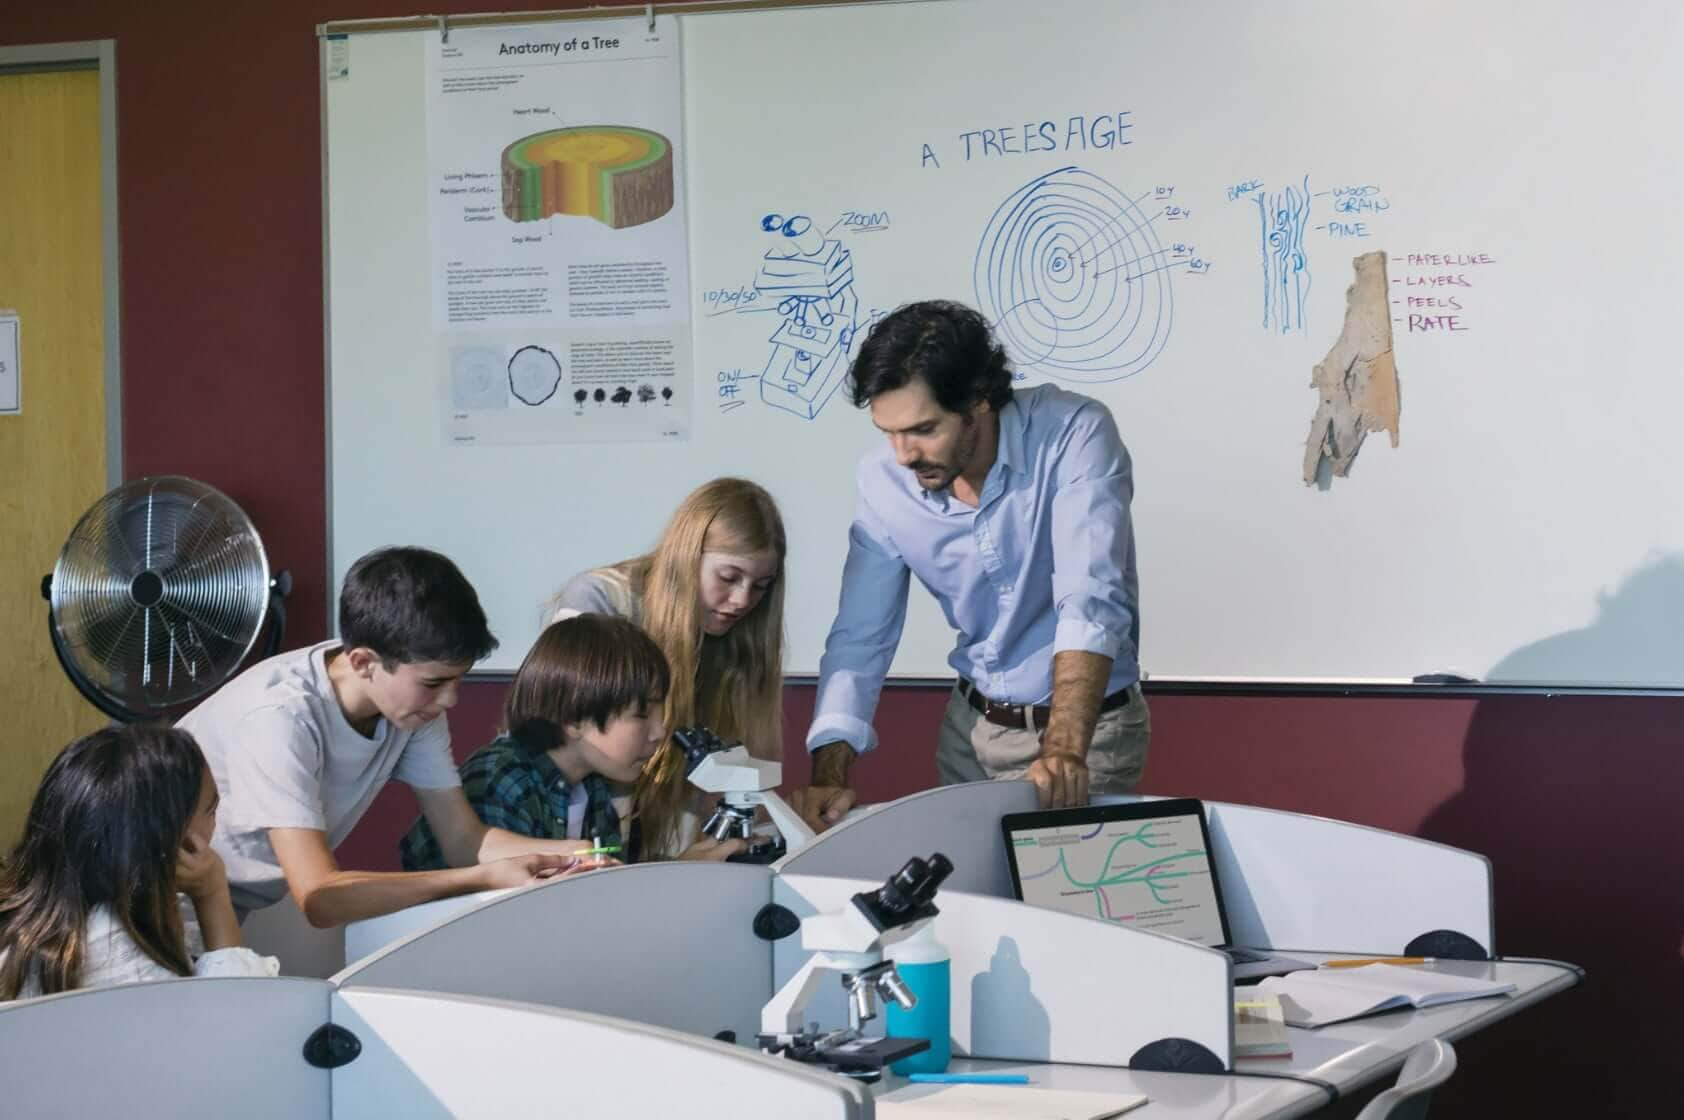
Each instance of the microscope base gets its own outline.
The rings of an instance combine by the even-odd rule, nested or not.
[[[825,1066],[840,1074],[867,1082],[880,1080],[883,1069],[891,1063],[929,1049],[929,1041],[921,1038],[876,1038],[844,1037],[851,1032],[833,1032],[823,1035],[757,1035],[761,1048],[770,1054],[782,1053],[792,1060]]]

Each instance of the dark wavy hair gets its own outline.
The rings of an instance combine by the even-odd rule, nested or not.
[[[389,672],[400,663],[433,662],[471,666],[498,647],[474,588],[453,562],[438,552],[416,547],[389,547],[372,552],[357,560],[345,577],[339,600],[339,634],[345,649],[364,647],[377,653]]]
[[[178,907],[175,877],[178,854],[199,800],[207,762],[189,733],[162,725],[118,725],[99,730],[68,745],[51,764],[31,804],[22,839],[0,871],[0,948],[7,950],[0,968],[0,1000],[13,999],[33,979],[43,995],[79,988],[86,956],[85,927],[93,908],[108,905],[117,924],[157,963],[184,977],[192,972]]]
[[[1005,349],[994,341],[985,317],[971,308],[949,301],[926,301],[904,305],[877,323],[868,334],[849,372],[849,391],[854,407],[863,407],[882,394],[902,388],[916,378],[928,386],[936,402],[947,412],[962,413],[984,400],[997,412],[1012,400],[1012,373]]]
[[[629,620],[590,612],[550,624],[540,635],[515,675],[505,702],[504,728],[530,751],[544,751],[558,744],[562,724],[591,722],[604,731],[615,716],[630,709],[642,711],[665,700],[671,681],[667,660],[652,638]]]

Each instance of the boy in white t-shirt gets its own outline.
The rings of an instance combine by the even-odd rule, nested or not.
[[[210,765],[222,803],[212,844],[224,860],[234,903],[242,912],[269,906],[289,892],[312,925],[328,927],[391,912],[438,898],[525,883],[602,861],[579,862],[574,853],[591,846],[589,840],[536,840],[484,825],[465,798],[450,750],[446,712],[456,703],[461,677],[496,646],[473,587],[448,558],[421,548],[388,548],[363,556],[346,575],[339,603],[340,638],[270,658],[245,671],[179,721],[198,740]],[[370,872],[341,870],[333,853],[391,777],[411,785],[451,867],[421,872]]]

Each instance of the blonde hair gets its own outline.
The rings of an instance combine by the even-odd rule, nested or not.
[[[663,713],[667,730],[706,725],[728,743],[741,741],[757,759],[776,760],[782,756],[782,672],[785,534],[781,516],[770,494],[757,484],[735,477],[708,482],[688,495],[675,512],[653,552],[617,566],[641,598],[641,625],[666,655],[672,673]],[[704,551],[772,555],[777,563],[770,587],[760,601],[723,636],[705,635],[700,604],[700,561]],[[674,855],[681,845],[676,828],[689,796],[682,753],[669,740],[644,769],[633,797],[646,856]]]

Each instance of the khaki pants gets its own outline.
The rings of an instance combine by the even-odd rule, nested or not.
[[[1040,752],[1040,728],[1010,729],[989,722],[970,705],[955,685],[945,709],[936,755],[939,782],[943,785],[982,780],[1022,778]],[[1087,758],[1090,794],[1115,794],[1132,792],[1139,783],[1147,758],[1151,716],[1138,684],[1130,687],[1130,701],[1124,707],[1100,714]]]

